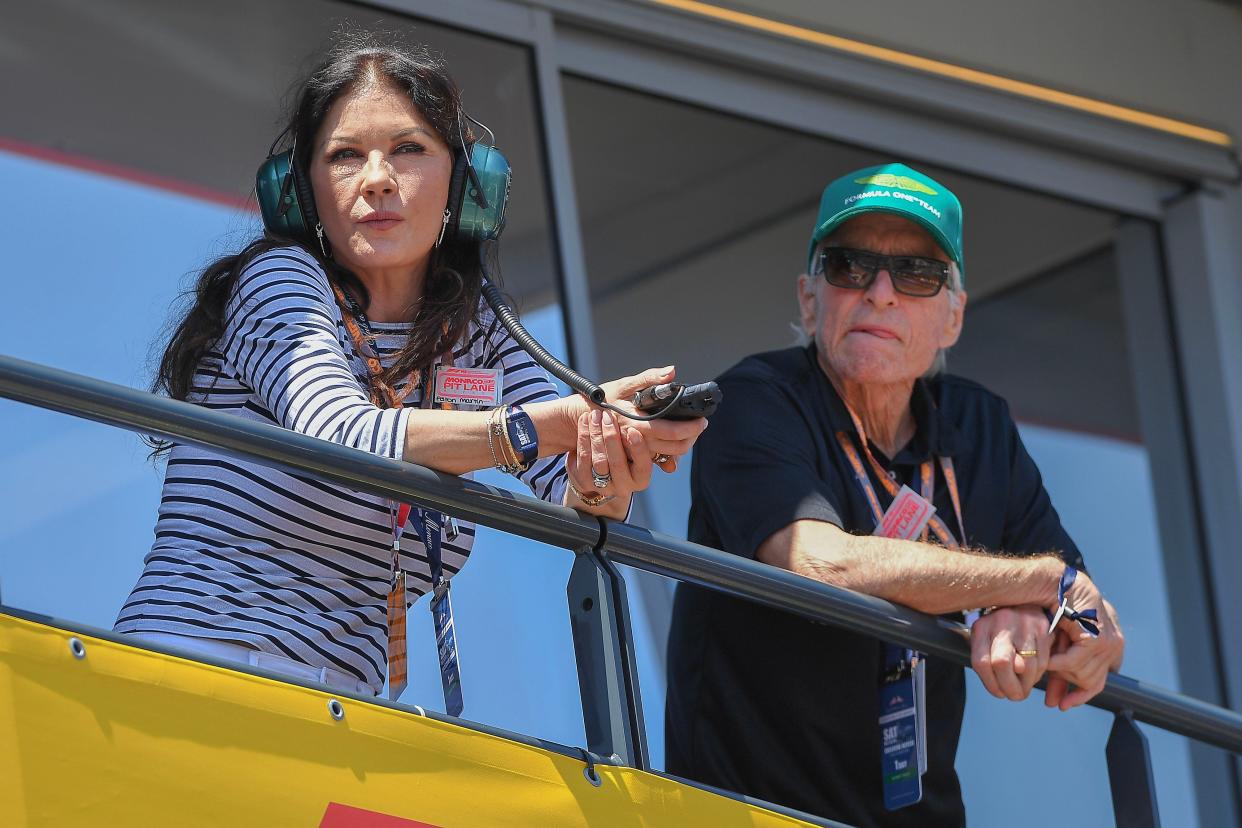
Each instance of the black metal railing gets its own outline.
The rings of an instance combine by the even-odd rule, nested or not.
[[[633,526],[585,516],[567,508],[403,462],[383,458],[283,429],[37,364],[0,356],[0,396],[134,431],[196,444],[375,495],[416,503],[513,534],[576,552],[567,591],[588,742],[586,762],[613,762],[649,770],[645,734],[625,590],[616,563],[723,592],[863,634],[897,642],[961,665],[971,664],[965,628],[883,600],[820,583],[774,567]],[[1118,826],[1159,825],[1146,740],[1135,720],[1237,753],[1242,752],[1242,715],[1120,675],[1110,675],[1105,690],[1089,703],[1116,714],[1106,753]]]

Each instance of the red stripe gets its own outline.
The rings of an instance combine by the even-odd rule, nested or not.
[[[117,164],[0,136],[0,151],[6,152],[101,175],[189,197],[194,199],[248,212],[257,213],[257,206],[250,197],[240,197],[177,179],[165,177]]]
[[[329,804],[320,823],[320,828],[438,828],[431,824],[344,805],[335,802]]]

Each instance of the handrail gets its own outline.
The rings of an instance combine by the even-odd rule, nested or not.
[[[616,562],[720,591],[857,632],[894,641],[961,664],[970,664],[969,647],[962,627],[889,602],[828,585],[748,559],[625,524],[599,522],[567,508],[403,462],[386,459],[280,428],[7,356],[0,356],[0,396],[134,431],[194,443],[282,469],[310,475],[374,495],[411,501],[507,532],[568,549],[598,548]],[[1091,705],[1115,712],[1132,711],[1136,719],[1233,752],[1242,753],[1242,714],[1114,673]]]

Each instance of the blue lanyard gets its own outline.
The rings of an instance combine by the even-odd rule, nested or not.
[[[443,575],[442,545],[444,530],[444,519],[440,512],[411,505],[390,502],[389,507],[393,538],[391,570],[390,574],[394,579],[401,568],[399,559],[400,543],[406,523],[412,518],[427,553],[433,590],[445,582]]]
[[[442,557],[443,517],[440,512],[413,506],[410,510],[427,553],[433,590],[438,588],[444,582]]]

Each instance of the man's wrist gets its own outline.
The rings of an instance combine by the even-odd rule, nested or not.
[[[1035,603],[1041,606],[1055,608],[1058,603],[1058,593],[1061,576],[1065,569],[1066,565],[1063,560],[1056,556],[1046,555],[1035,559],[1030,583],[1032,587],[1031,603]]]

